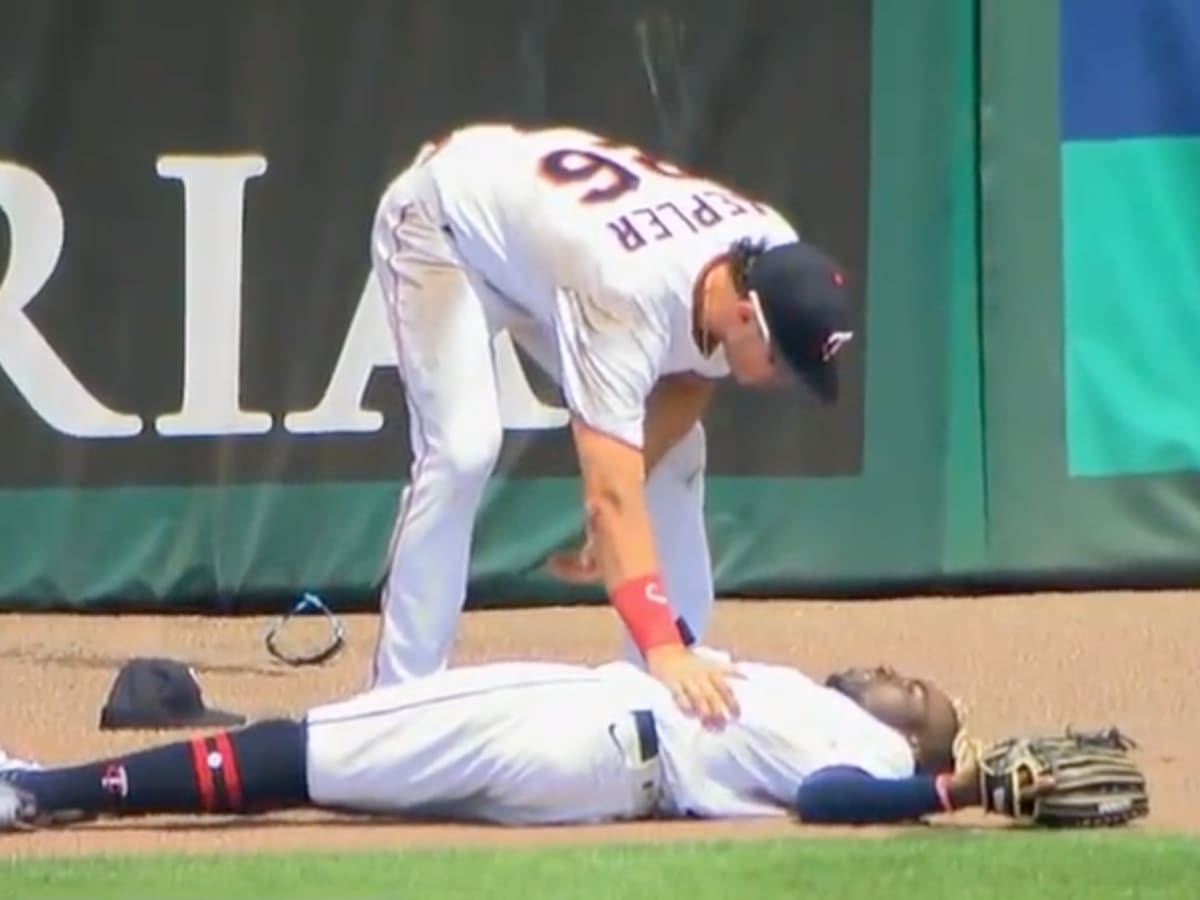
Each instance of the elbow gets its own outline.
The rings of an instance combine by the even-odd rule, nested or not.
[[[795,792],[794,811],[801,822],[812,824],[833,824],[845,821],[844,812],[839,803],[835,792],[830,790],[830,785],[819,782],[806,782]]]
[[[586,480],[584,486],[584,507],[588,527],[594,533],[603,535],[618,529],[630,510],[635,507],[640,497],[641,484],[632,479],[600,477]]]
[[[862,825],[874,823],[877,819],[868,795],[870,789],[876,782],[867,774],[857,770],[836,769],[822,772],[801,784],[794,797],[794,811],[801,822],[812,824],[837,825]]]

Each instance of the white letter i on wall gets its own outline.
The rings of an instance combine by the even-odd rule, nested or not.
[[[266,160],[260,156],[163,156],[156,167],[160,176],[182,181],[184,200],[185,265],[185,334],[183,400],[180,410],[156,418],[157,432],[169,436],[245,434],[263,434],[273,427],[270,413],[244,410],[240,407],[241,294],[245,183],[266,171]]]

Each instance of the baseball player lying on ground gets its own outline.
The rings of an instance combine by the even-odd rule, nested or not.
[[[0,775],[0,828],[52,824],[81,817],[184,813],[247,814],[307,806],[433,820],[537,825],[680,817],[719,818],[796,814],[803,822],[884,824],[980,803],[977,772],[953,771],[953,746],[961,725],[954,704],[934,684],[883,668],[850,670],[832,675],[822,684],[789,667],[742,662],[732,682],[742,714],[717,730],[680,711],[667,688],[639,668],[623,661],[600,666],[513,662],[458,668],[313,709],[298,720],[272,720],[82,765],[48,769],[15,767]]]
[[[703,516],[705,438],[701,421],[718,379],[730,376],[747,387],[802,382],[825,402],[837,396],[837,353],[852,336],[846,279],[829,257],[808,242],[774,208],[624,143],[572,127],[524,129],[508,125],[475,124],[427,145],[381,194],[371,234],[371,261],[387,310],[409,413],[413,463],[393,532],[371,686],[385,686],[444,670],[466,591],[474,521],[504,437],[491,339],[502,329],[560,386],[569,413],[583,487],[588,563],[628,629],[625,657],[670,686],[679,705],[715,721],[738,710],[722,666],[687,651],[676,617],[702,642],[713,603],[712,569]]]

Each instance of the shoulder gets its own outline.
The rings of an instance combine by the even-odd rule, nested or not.
[[[567,295],[573,293],[586,303],[607,310],[624,325],[639,325],[666,333],[673,328],[683,311],[674,293],[672,284],[661,266],[652,265],[650,260],[633,260],[626,258],[599,238],[595,230],[577,226],[569,212],[554,222],[543,222],[534,227],[546,230],[549,240],[546,251],[557,248],[558,254],[548,253],[551,274]]]
[[[560,150],[568,151],[589,146],[600,140],[597,135],[584,129],[568,126],[553,126],[541,128],[526,128],[510,122],[494,121],[479,121],[464,124],[450,132],[446,143],[505,145],[523,149],[530,154],[538,156]]]
[[[911,745],[904,735],[872,715],[851,699],[832,689],[822,688],[841,707],[844,726],[840,751],[844,759],[843,764],[857,766],[875,777],[884,778],[910,777],[915,771],[915,759]]]
[[[758,239],[762,240],[768,248],[793,242],[799,239],[799,232],[797,228],[780,210],[775,207],[764,204],[758,204],[763,214],[760,222]]]
[[[819,712],[822,688],[813,679],[796,669],[788,666],[754,662],[739,661],[735,659],[732,663],[739,677],[730,681],[744,709],[756,710],[766,721],[786,721],[790,719],[810,719],[819,723],[826,719]]]
[[[737,667],[745,676],[758,681],[790,681],[801,686],[816,688],[818,684],[812,677],[794,667],[785,665],[752,661],[742,661],[734,660]]]
[[[874,717],[851,699],[792,667],[757,663],[744,663],[737,665],[744,677],[734,682],[744,710],[748,705],[760,709],[765,721],[777,722],[804,735],[804,740],[823,764],[857,767],[876,777],[904,777],[914,773],[914,760],[911,748],[904,736]]]

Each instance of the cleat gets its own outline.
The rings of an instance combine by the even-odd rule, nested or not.
[[[34,827],[38,816],[37,805],[32,795],[19,789],[16,785],[6,780],[0,780],[0,832],[24,830]]]

